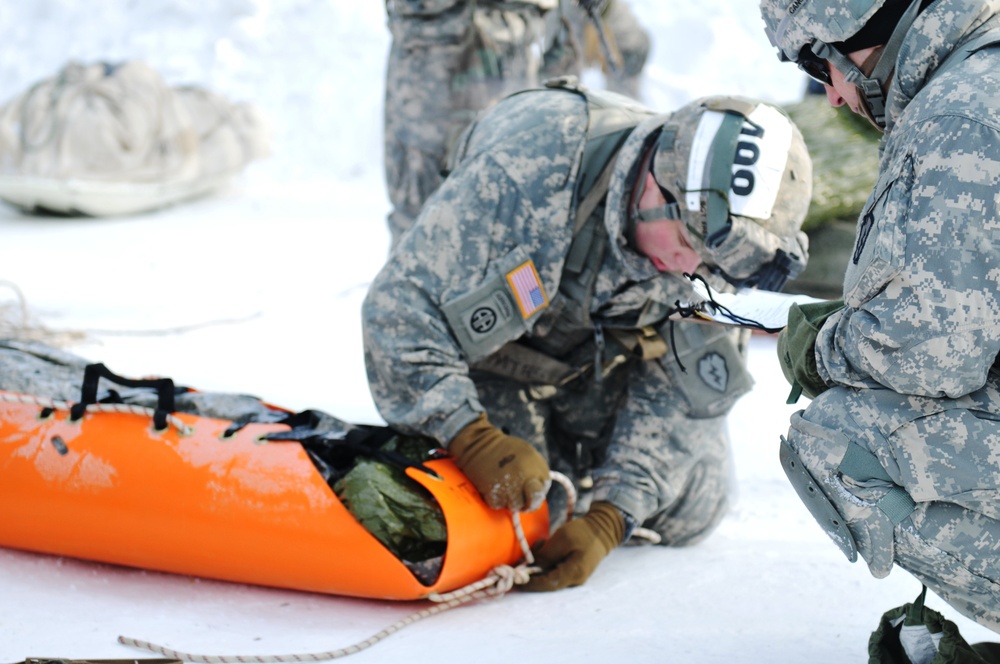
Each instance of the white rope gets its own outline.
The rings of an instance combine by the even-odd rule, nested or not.
[[[190,653],[178,651],[145,641],[123,636],[118,636],[118,643],[159,654],[167,657],[197,664],[278,664],[295,662],[331,660],[344,657],[364,650],[411,624],[458,606],[480,599],[502,597],[516,585],[527,583],[531,575],[541,570],[531,566],[534,558],[524,533],[519,512],[512,512],[512,521],[516,537],[524,556],[524,562],[514,567],[507,565],[496,566],[484,579],[447,593],[432,593],[426,598],[436,605],[416,612],[384,629],[367,639],[345,648],[325,652],[282,655],[216,656]],[[551,478],[566,489],[569,502],[568,511],[571,515],[576,501],[576,492],[571,479],[560,473],[551,470]]]
[[[662,538],[660,534],[653,530],[641,527],[636,527],[631,534],[632,539],[639,539],[646,540],[646,542],[653,545],[657,545],[662,542]]]
[[[575,509],[577,498],[577,494],[575,486],[571,479],[560,472],[554,471],[550,471],[551,479],[561,485],[567,494],[568,505],[567,506],[567,518],[571,518]]]
[[[319,661],[341,658],[364,650],[411,624],[473,600],[476,596],[453,599],[412,614],[388,627],[367,639],[345,648],[324,652],[286,655],[271,655],[217,656],[188,653],[174,650],[148,642],[123,636],[118,637],[119,643],[163,655],[170,658],[200,664],[286,663],[290,662]]]
[[[366,639],[348,647],[324,652],[281,655],[261,655],[215,656],[178,651],[145,641],[123,636],[118,637],[119,643],[168,657],[198,664],[242,664],[246,663],[267,664],[330,660],[341,658],[365,650],[405,627],[423,619],[476,600],[488,598],[499,598],[512,589],[514,585],[526,583],[532,574],[540,570],[523,563],[515,567],[499,564],[484,579],[449,593],[442,594],[432,593],[427,599],[436,603],[432,607],[413,613]]]
[[[14,283],[0,278],[0,288],[8,288],[12,290],[17,300],[16,304],[0,302],[0,338],[24,341],[37,341],[60,347],[64,347],[82,342],[87,339],[87,333],[81,330],[53,330],[44,325],[33,316],[26,298],[18,286]]]
[[[29,404],[56,410],[70,410],[73,404],[69,402],[30,395],[0,392],[0,401]],[[138,405],[128,404],[95,403],[86,405],[85,410],[93,412],[121,412],[147,416],[151,418],[156,414],[155,409]],[[193,428],[187,425],[179,418],[171,414],[166,414],[166,421],[175,427],[180,435],[186,436],[193,434]]]

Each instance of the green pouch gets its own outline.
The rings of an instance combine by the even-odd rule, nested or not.
[[[752,389],[753,380],[747,368],[745,359],[734,341],[732,329],[722,326],[668,321],[660,333],[667,341],[667,350],[658,360],[667,372],[673,384],[684,397],[688,408],[688,415],[693,418],[705,418],[718,417],[726,414],[737,400]]]
[[[793,388],[786,403],[796,403],[800,395],[804,394],[809,398],[813,398],[828,388],[817,372],[815,357],[815,343],[820,329],[827,318],[844,308],[844,300],[835,300],[801,305],[793,304],[789,310],[787,327],[779,334],[777,350],[779,360],[784,375]]]
[[[946,619],[939,613],[924,606],[927,587],[925,585],[915,601],[893,609],[883,614],[878,628],[873,632],[869,641],[869,664],[983,664],[1000,663],[1000,644],[988,643],[968,644],[961,635],[955,623]]]

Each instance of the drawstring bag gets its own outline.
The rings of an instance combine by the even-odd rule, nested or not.
[[[1000,663],[1000,643],[980,643],[971,645],[966,642],[955,623],[946,619],[939,613],[925,606],[926,587],[925,585],[915,601],[893,609],[883,614],[878,628],[873,632],[869,641],[869,664],[983,664]]]
[[[0,107],[0,198],[23,209],[95,216],[123,215],[146,211],[205,194],[220,187],[252,161],[268,154],[269,134],[259,113],[252,105],[231,103],[216,93],[194,86],[168,86],[156,71],[136,60],[119,64],[70,62],[54,75],[38,82]]]

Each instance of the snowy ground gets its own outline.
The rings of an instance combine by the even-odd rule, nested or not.
[[[142,217],[98,220],[30,217],[0,206],[0,279],[16,283],[42,322],[51,328],[89,330],[89,337],[70,349],[126,375],[162,374],[199,389],[248,392],[293,409],[315,407],[356,422],[380,422],[364,382],[358,311],[367,284],[385,258],[389,238],[383,221],[387,206],[380,173],[381,71],[388,42],[379,3],[237,0],[160,2],[38,0],[0,5],[0,97],[8,98],[70,57],[144,57],[176,79],[201,81],[238,98],[259,101],[275,121],[275,153],[216,196]],[[731,418],[739,503],[711,539],[691,549],[627,548],[613,552],[584,587],[545,595],[512,594],[499,601],[461,607],[409,627],[349,661],[606,662],[865,662],[867,640],[883,611],[914,599],[921,586],[901,569],[880,582],[861,564],[850,565],[819,529],[788,485],[777,463],[777,443],[794,408],[783,404],[788,389],[774,360],[774,339],[755,336],[750,361],[758,387],[738,404]],[[328,651],[360,641],[427,604],[368,601],[238,585],[0,549],[0,663],[29,657],[124,658],[148,656],[117,644],[120,633],[179,649],[214,654],[278,654]],[[658,41],[646,88],[647,101],[665,108],[704,93],[730,91],[791,101],[803,85],[793,67],[779,68],[759,28],[755,1],[673,0],[669,14],[654,0],[635,0],[635,9],[657,29]],[[969,641],[996,640],[996,635],[965,620],[934,596],[928,603],[958,623]],[[0,303],[14,296],[0,288]]]
[[[0,265],[51,328],[132,331],[132,336],[96,332],[73,350],[126,375],[160,374],[202,389],[249,392],[294,409],[316,407],[357,422],[380,422],[365,387],[358,312],[365,285],[386,252],[379,179],[268,188],[239,184],[223,195],[136,219],[89,220],[24,217],[7,208],[0,209]],[[750,361],[757,388],[739,403],[731,418],[740,502],[709,540],[691,549],[627,548],[613,553],[584,587],[549,595],[512,594],[500,601],[459,608],[410,627],[352,659],[359,661],[461,661],[500,662],[624,661],[729,662],[738,654],[744,662],[864,662],[867,638],[883,611],[914,599],[920,585],[902,570],[879,582],[860,564],[850,565],[814,523],[785,480],[777,461],[777,443],[793,409],[783,404],[788,389],[775,362],[773,338],[755,337]],[[124,658],[143,655],[115,643],[119,634],[151,640],[182,650],[220,654],[265,654],[327,651],[360,641],[424,605],[365,601],[235,585],[0,549],[0,663],[35,656]],[[963,633],[975,641],[992,638],[988,631],[959,618]],[[955,617],[939,599],[931,605]],[[330,201],[359,199],[363,202],[331,205]]]

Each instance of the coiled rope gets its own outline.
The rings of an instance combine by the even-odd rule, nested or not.
[[[365,650],[411,624],[453,608],[476,600],[501,597],[517,585],[526,583],[532,574],[541,570],[537,567],[533,567],[534,557],[523,531],[519,513],[512,511],[512,520],[515,533],[525,559],[518,566],[498,565],[483,579],[451,592],[429,594],[427,599],[436,605],[407,616],[366,639],[347,647],[323,652],[281,655],[241,655],[219,656],[182,652],[146,641],[124,636],[118,636],[118,643],[159,654],[165,657],[200,664],[269,664],[331,660],[344,657]],[[571,479],[560,473],[551,470],[551,478],[566,490],[568,501],[567,513],[572,514],[576,500],[576,491]]]

